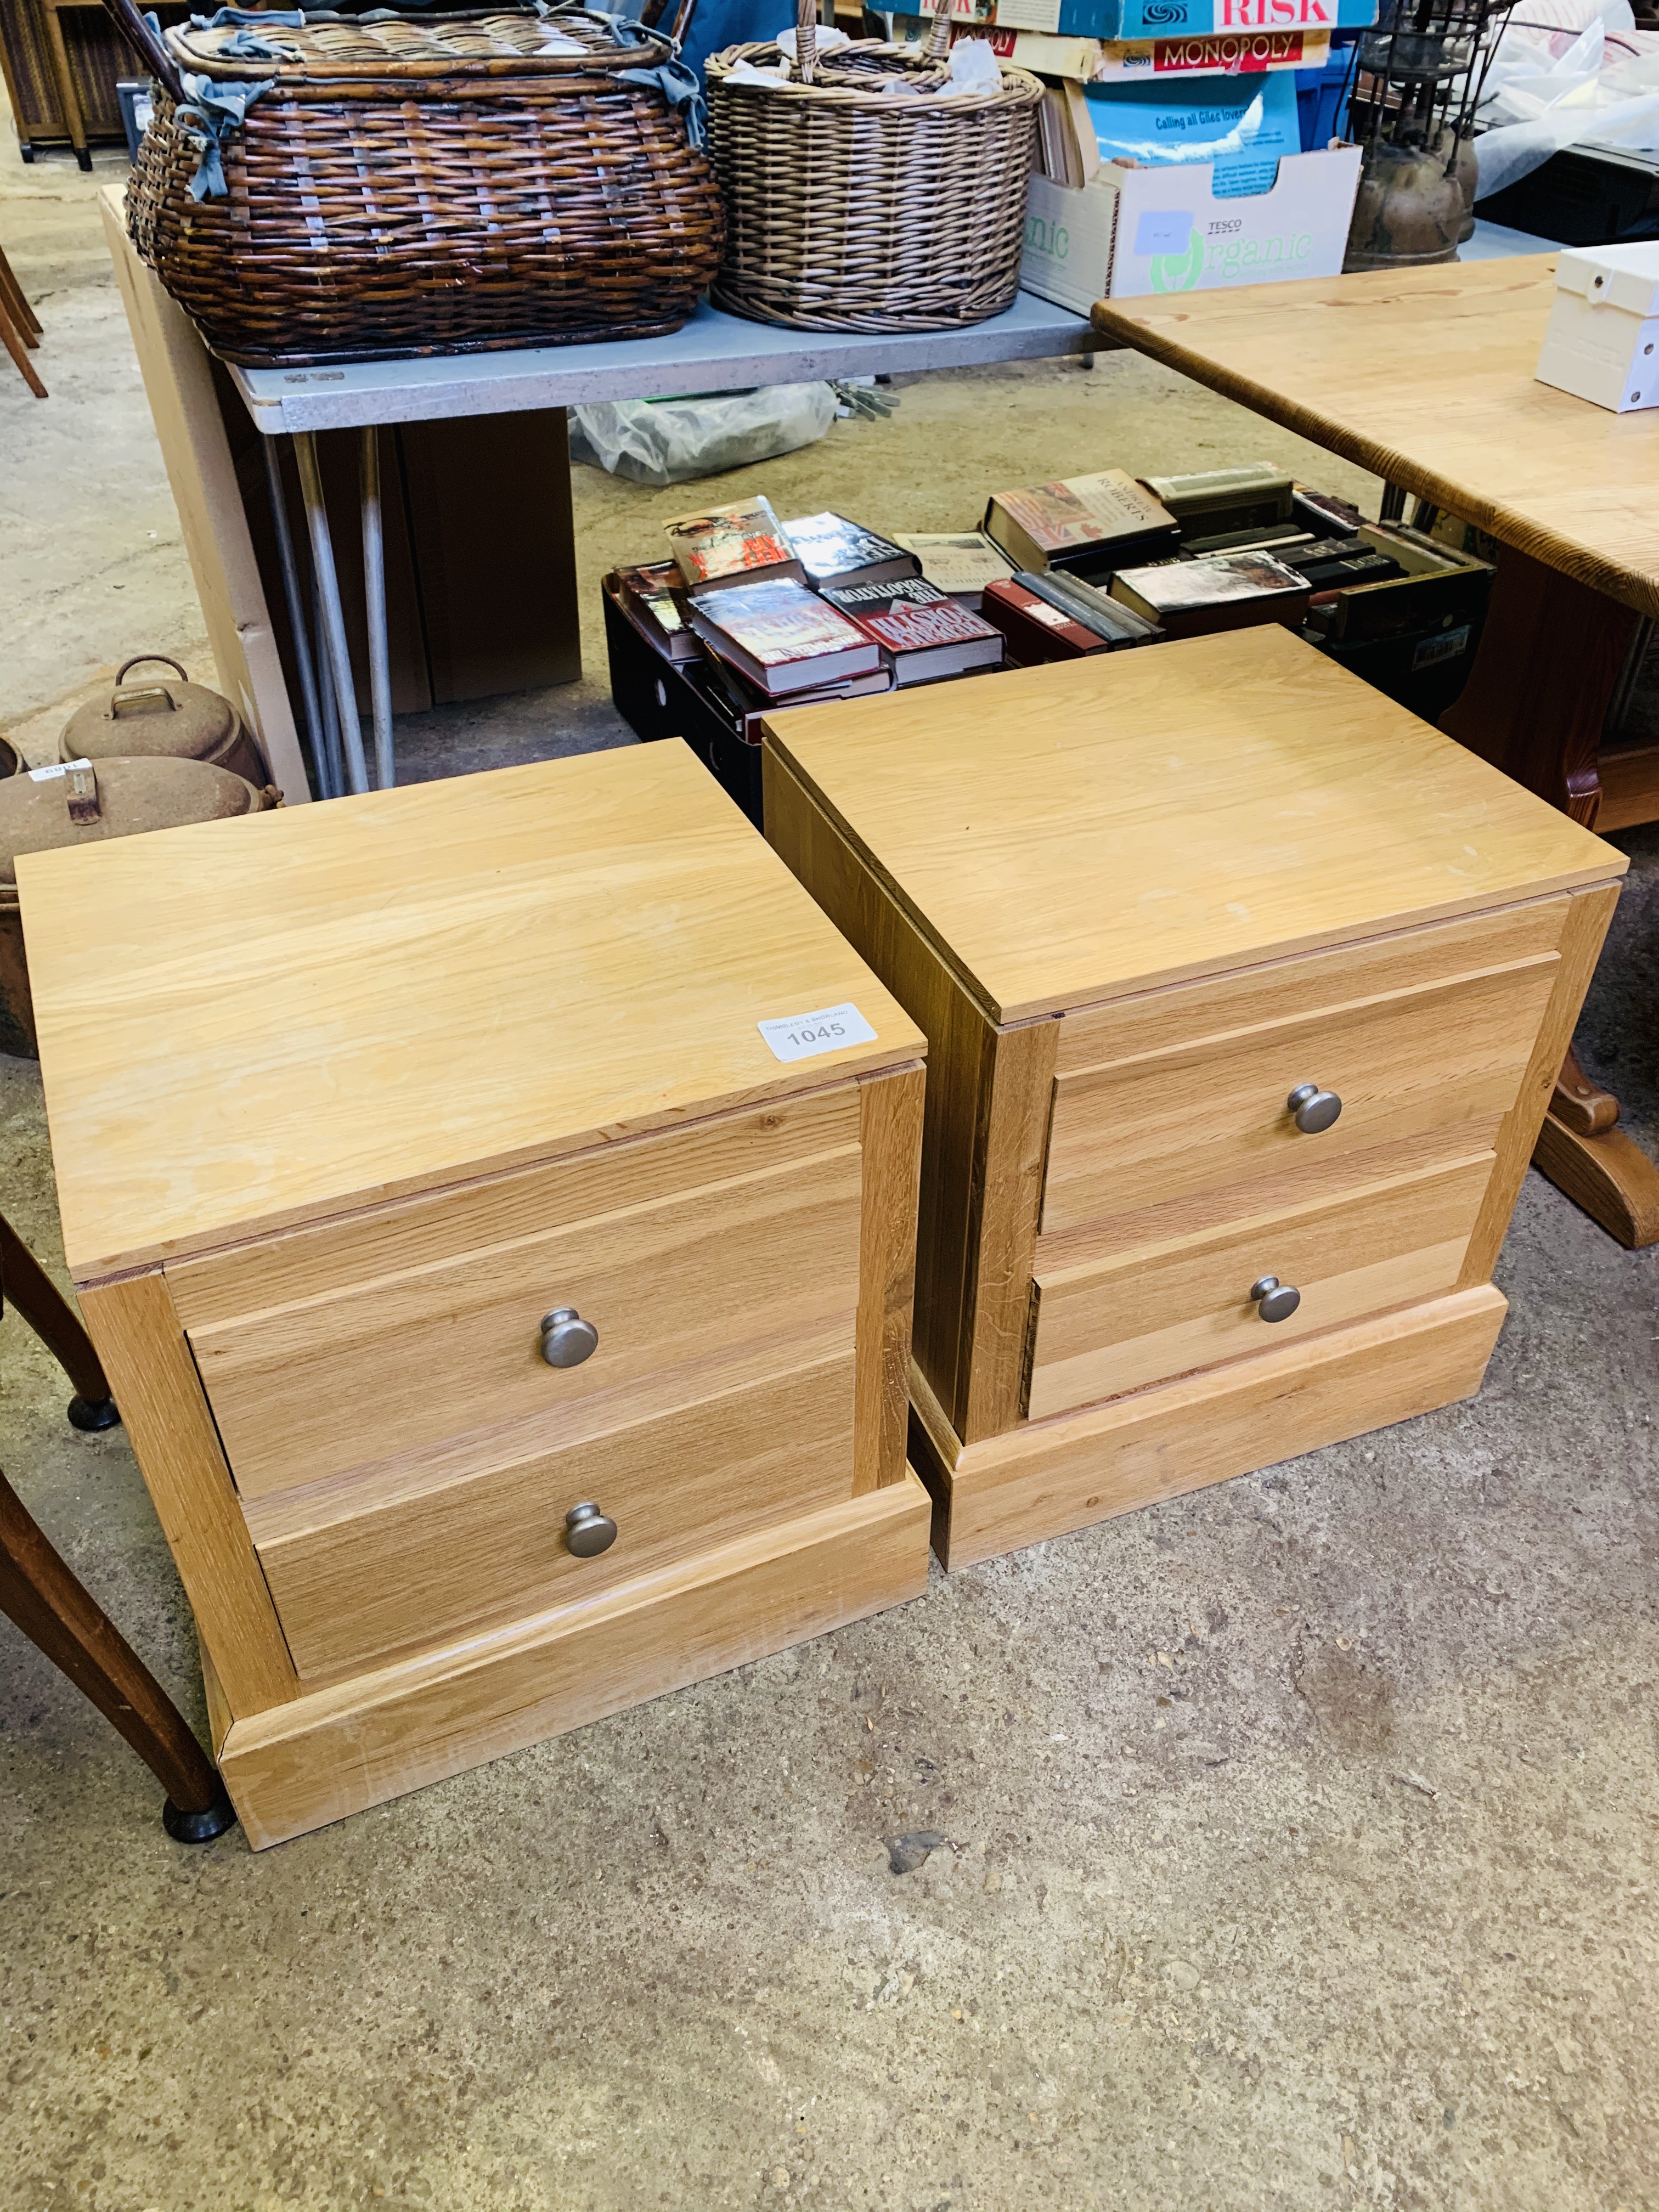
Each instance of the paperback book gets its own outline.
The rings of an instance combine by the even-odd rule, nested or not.
[[[1263,552],[1238,552],[1215,557],[1173,562],[1120,572],[1112,580],[1111,596],[1163,628],[1170,638],[1194,636],[1273,621],[1297,627],[1305,617],[1312,589],[1302,574]]]
[[[822,596],[878,645],[901,687],[1002,665],[1004,638],[997,629],[921,577],[914,576],[836,588],[824,587]]]
[[[738,584],[692,596],[691,626],[712,652],[774,700],[877,672],[882,661],[878,647],[858,627],[797,580],[783,579]]]
[[[805,570],[768,500],[757,498],[670,520],[664,525],[676,562],[688,587],[696,591],[747,583],[760,578],[803,580]]]
[[[986,584],[1006,579],[1013,573],[1013,563],[983,531],[951,533],[895,534],[895,542],[917,557],[922,578],[974,611],[978,611]]]
[[[621,568],[616,572],[625,611],[638,624],[656,650],[678,663],[699,657],[702,648],[690,625],[683,596],[684,580],[677,563],[671,562]]]
[[[786,522],[782,527],[811,585],[820,590],[829,586],[845,586],[919,574],[916,558],[902,546],[835,513],[826,513]]]

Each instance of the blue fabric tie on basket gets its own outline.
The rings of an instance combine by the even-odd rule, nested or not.
[[[690,145],[701,149],[706,143],[707,109],[702,82],[683,62],[672,58],[653,68],[627,69],[612,72],[618,81],[660,90],[672,111],[684,116]]]
[[[273,87],[275,79],[250,83],[222,83],[203,75],[184,74],[181,82],[188,98],[175,109],[175,118],[199,150],[198,164],[189,188],[194,201],[228,197],[222,149],[227,136],[243,123],[248,106]]]

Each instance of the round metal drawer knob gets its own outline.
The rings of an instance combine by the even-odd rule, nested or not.
[[[1261,1318],[1268,1323],[1283,1322],[1297,1311],[1300,1304],[1300,1291],[1293,1286],[1281,1284],[1276,1276],[1267,1275],[1260,1279],[1251,1288],[1250,1297],[1256,1303]]]
[[[1290,1091],[1286,1104],[1298,1130],[1304,1133],[1320,1133],[1331,1127],[1340,1116],[1343,1103],[1338,1095],[1306,1082]]]
[[[598,1348],[599,1333],[592,1322],[583,1320],[574,1308],[561,1307],[545,1315],[541,1324],[541,1355],[548,1364],[558,1368],[570,1368],[583,1363]]]
[[[572,1554],[579,1558],[592,1558],[607,1551],[617,1538],[617,1525],[592,1502],[585,1502],[570,1508],[566,1516],[567,1546]]]

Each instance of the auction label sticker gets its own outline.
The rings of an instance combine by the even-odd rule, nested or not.
[[[777,1060],[787,1064],[875,1040],[878,1034],[850,1001],[834,1006],[787,1017],[763,1020],[757,1024],[761,1035]]]
[[[65,777],[72,769],[86,769],[93,765],[88,759],[83,758],[70,763],[52,764],[27,771],[30,781],[40,782]]]

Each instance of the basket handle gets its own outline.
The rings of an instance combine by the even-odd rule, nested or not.
[[[817,0],[798,0],[797,20],[796,57],[800,78],[803,83],[811,85],[815,80],[817,60]]]
[[[175,103],[182,103],[185,98],[180,73],[161,40],[132,0],[103,0],[103,4],[118,31],[149,73],[160,82]]]
[[[951,0],[935,0],[933,25],[923,58],[930,64],[943,62],[946,57],[950,44],[950,18]]]

